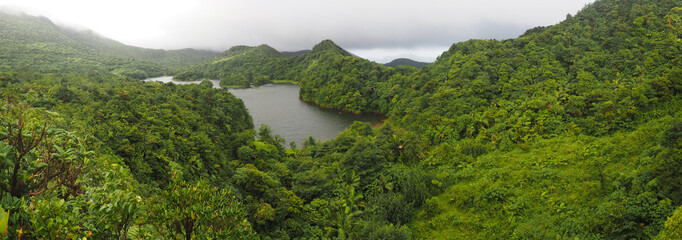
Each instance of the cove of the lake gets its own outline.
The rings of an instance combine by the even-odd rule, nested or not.
[[[322,107],[302,101],[298,97],[299,87],[291,84],[268,84],[254,88],[234,89],[227,89],[235,96],[242,99],[252,118],[256,129],[263,124],[270,126],[274,134],[278,134],[286,140],[286,147],[294,140],[299,147],[311,135],[317,140],[328,140],[333,138],[348,127],[355,121],[369,122],[375,124],[384,121],[384,116],[375,114],[366,114],[356,115]],[[172,77],[149,78],[144,81],[172,82],[178,84],[200,83],[200,81],[188,82],[172,81]],[[219,81],[211,80],[215,88],[219,88]]]

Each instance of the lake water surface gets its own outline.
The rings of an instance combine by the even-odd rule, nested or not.
[[[349,127],[354,121],[362,121],[374,124],[382,122],[385,117],[375,114],[368,114],[356,115],[320,107],[313,104],[301,101],[298,97],[299,86],[290,84],[268,84],[256,88],[240,89],[229,89],[230,92],[243,101],[253,119],[254,125],[257,129],[263,124],[269,125],[274,134],[279,134],[287,141],[286,148],[294,140],[299,147],[310,135],[319,140],[328,140],[335,137],[342,131]],[[171,81],[172,77],[148,78],[144,81],[151,81],[172,82],[177,84],[200,83],[200,81],[190,82]],[[211,80],[216,88],[220,88],[217,80]]]
[[[177,85],[194,84],[198,84],[202,82],[203,81],[175,81],[172,76],[161,76],[163,77],[148,78],[144,80],[145,82],[152,81],[167,83],[171,82]],[[221,88],[219,84],[219,80],[209,80],[213,83],[213,88]]]

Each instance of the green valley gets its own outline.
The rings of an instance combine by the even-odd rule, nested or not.
[[[266,45],[233,47],[218,55],[198,50],[155,50],[132,47],[89,33],[59,29],[46,18],[0,14],[0,149],[0,234],[11,239],[470,239],[679,239],[682,227],[682,21],[682,0],[599,0],[555,25],[530,29],[517,38],[502,40],[471,40],[455,43],[434,62],[420,68],[403,65],[388,67],[354,55],[327,39],[307,51],[286,54]],[[355,113],[377,112],[390,116],[380,128],[359,121],[330,141],[320,142],[311,137],[299,147],[284,148],[285,141],[267,126],[255,126],[243,102],[224,89],[214,89],[208,80],[191,86],[138,81],[144,77],[168,74],[180,80],[219,79],[223,87],[249,87],[275,82],[291,82],[300,86],[299,99],[332,108]]]
[[[171,74],[179,69],[188,67],[211,58],[215,53],[191,49],[177,50],[153,50],[127,46],[113,40],[107,39],[87,30],[81,31],[57,26],[45,17],[36,17],[23,14],[16,14],[0,13],[0,35],[4,36],[0,40],[0,66],[9,66],[15,71],[45,73],[71,73],[83,75],[98,76],[110,75],[131,77],[141,79]]]

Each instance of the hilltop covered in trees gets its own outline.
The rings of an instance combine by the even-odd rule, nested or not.
[[[394,76],[406,76],[416,72],[416,68],[408,66],[399,66],[395,68],[387,67],[353,55],[337,45],[331,40],[324,40],[313,47],[312,51],[305,51],[297,55],[286,56],[266,45],[261,45],[256,47],[240,46],[234,47],[217,56],[211,61],[198,65],[178,74],[173,78],[182,80],[220,79],[222,86],[246,87],[262,85],[276,81],[296,82],[301,88],[300,96],[303,100],[317,103],[326,106],[357,113],[364,112],[388,112],[387,103],[382,103],[367,101],[381,98],[376,95],[376,84],[387,81]]]
[[[215,53],[191,49],[177,50],[156,50],[127,46],[113,40],[102,37],[88,30],[81,31],[57,26],[45,17],[36,17],[18,13],[8,13],[0,11],[0,55],[0,64],[10,66],[15,71],[46,73],[70,73],[93,76],[91,77],[108,75],[125,76],[141,79],[171,74],[179,69],[188,67],[211,58]]]
[[[425,66],[427,66],[431,63],[423,62],[421,62],[406,58],[397,58],[399,59],[395,59],[388,63],[382,65],[389,67],[406,66],[410,66],[418,68],[421,68]]]
[[[3,104],[1,117],[0,206],[10,210],[9,234],[26,238],[77,237],[110,238],[193,238],[280,239],[303,238],[326,239],[543,239],[560,238],[601,239],[673,239],[679,234],[682,199],[682,116],[681,1],[600,0],[556,25],[532,29],[514,40],[472,40],[455,44],[433,63],[420,69],[404,66],[388,67],[354,56],[328,40],[301,54],[285,55],[266,45],[234,47],[206,62],[185,69],[175,77],[183,79],[219,78],[223,85],[258,85],[282,79],[298,83],[301,99],[352,112],[381,112],[391,117],[380,129],[367,124],[356,123],[333,140],[322,143],[309,138],[302,148],[284,149],[284,141],[265,125],[256,131],[241,101],[207,82],[197,85],[145,83],[111,71],[119,66],[98,58],[82,58],[86,65],[73,65],[66,61],[36,61],[43,54],[45,59],[69,59],[11,35],[2,47],[18,57],[0,57]],[[60,48],[89,57],[82,46],[65,38]],[[37,138],[40,147],[27,149],[16,143]],[[31,39],[50,38],[33,31]],[[64,73],[48,71],[65,66]],[[16,134],[20,126],[28,135]]]

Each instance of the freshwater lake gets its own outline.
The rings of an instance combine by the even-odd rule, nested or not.
[[[298,97],[299,87],[291,84],[267,84],[256,88],[234,89],[227,90],[242,100],[252,117],[256,130],[263,124],[271,126],[273,134],[278,134],[286,140],[285,147],[289,147],[289,142],[295,141],[298,147],[311,135],[317,140],[328,140],[336,137],[339,133],[347,128],[355,121],[369,122],[373,124],[381,123],[384,119],[383,115],[371,114],[357,115],[320,107],[316,105],[302,101]],[[172,81],[172,77],[159,77],[143,80],[149,81],[172,82],[176,84],[193,84],[200,83],[200,81],[187,82],[179,81]],[[215,88],[220,88],[218,80],[211,80]]]

